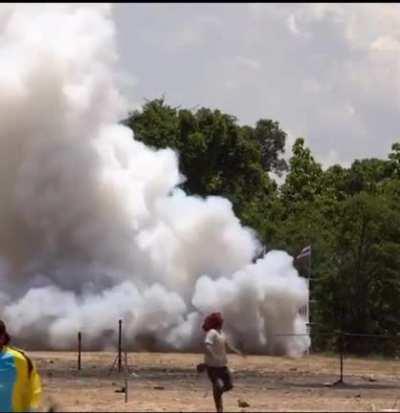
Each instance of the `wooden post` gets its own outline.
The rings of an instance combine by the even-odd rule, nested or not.
[[[336,385],[342,385],[344,384],[343,373],[343,369],[344,349],[344,335],[343,331],[341,331],[338,336],[338,340],[337,342],[338,346],[339,358],[339,365],[340,373],[339,379],[335,382],[333,383],[334,387]]]
[[[128,401],[128,376],[129,374],[128,369],[128,365],[127,348],[127,344],[125,339],[125,403],[129,402]]]
[[[118,345],[118,371],[121,372],[122,360],[122,320],[119,320],[119,326]]]
[[[340,380],[339,378],[340,383],[343,383],[343,361],[344,353],[344,338],[343,333],[341,333],[340,338]]]
[[[82,337],[81,332],[78,332],[78,370],[81,370],[81,349]]]

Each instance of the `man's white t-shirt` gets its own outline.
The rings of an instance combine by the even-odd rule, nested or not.
[[[226,346],[226,337],[223,331],[219,332],[214,329],[210,329],[207,333],[204,341],[206,346],[204,363],[211,367],[224,367],[227,365]],[[211,352],[208,350],[207,345],[211,346]]]

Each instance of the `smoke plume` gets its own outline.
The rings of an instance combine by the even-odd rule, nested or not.
[[[11,334],[33,347],[70,348],[75,345],[77,331],[83,331],[86,347],[103,348],[114,344],[118,319],[124,319],[124,331],[131,347],[182,351],[197,349],[202,338],[200,326],[204,313],[222,311],[226,320],[226,329],[234,340],[250,351],[276,353],[301,354],[309,345],[308,337],[283,337],[279,333],[305,333],[305,323],[297,311],[308,301],[307,285],[292,266],[292,257],[282,251],[272,251],[253,264],[252,259],[261,246],[252,230],[241,225],[228,200],[218,197],[201,198],[187,195],[177,187],[185,179],[179,172],[177,154],[170,149],[154,150],[135,140],[130,130],[117,122],[126,114],[125,102],[116,88],[116,54],[115,33],[110,6],[90,4],[7,4],[0,9],[0,227],[0,314],[8,323]]]

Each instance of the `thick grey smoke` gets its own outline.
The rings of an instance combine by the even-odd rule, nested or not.
[[[275,337],[281,333],[304,333],[304,320],[297,314],[308,298],[307,287],[292,265],[292,258],[284,252],[274,250],[252,265],[251,260],[260,247],[253,231],[242,226],[233,213],[231,202],[219,197],[200,198],[187,195],[176,186],[184,179],[179,172],[177,155],[171,150],[154,150],[134,140],[130,130],[118,124],[124,113],[124,102],[116,87],[115,71],[116,53],[114,28],[109,5],[11,4],[0,8],[0,256],[0,312],[9,324],[12,333],[32,345],[67,349],[75,344],[77,330],[84,331],[86,345],[100,349],[115,342],[115,329],[118,319],[123,318],[127,337],[132,347],[185,350],[197,348],[201,332],[200,326],[204,313],[219,310],[224,313],[227,329],[234,339],[252,351],[300,354],[309,346],[308,337]]]

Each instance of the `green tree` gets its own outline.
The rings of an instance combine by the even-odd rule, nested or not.
[[[289,161],[290,171],[281,189],[283,198],[288,205],[293,205],[301,201],[313,201],[320,192],[321,188],[321,184],[322,170],[321,165],[316,162],[313,157],[310,150],[304,146],[304,138],[298,138],[295,142],[292,149],[293,154]]]
[[[162,98],[146,102],[142,111],[133,111],[123,123],[132,129],[136,139],[156,148],[169,147],[178,151],[181,171],[188,178],[182,187],[187,193],[204,196],[211,195],[220,195],[228,198],[233,204],[235,211],[245,224],[258,228],[265,218],[265,208],[274,196],[277,186],[267,174],[272,171],[280,173],[287,168],[286,162],[279,158],[284,150],[286,133],[280,129],[278,123],[267,119],[260,119],[254,128],[249,126],[239,126],[235,117],[216,110],[201,108],[194,112],[186,109],[173,108],[166,104]]]
[[[400,178],[400,142],[397,142],[392,145],[392,151],[389,155],[389,166],[390,172],[393,177]]]
[[[400,288],[400,280],[398,276],[400,268],[400,212],[391,199],[383,195],[378,195],[362,192],[349,198],[340,205],[340,213],[336,221],[337,231],[333,247],[331,265],[320,279],[321,318],[332,329],[342,329],[347,332],[377,334],[396,334],[400,326],[400,312],[396,303]],[[348,350],[358,353],[370,350],[373,346],[370,341],[357,339],[348,340]]]
[[[347,193],[353,195],[362,191],[373,192],[378,192],[383,182],[390,178],[391,171],[388,161],[374,158],[371,159],[355,160],[348,172],[346,186]]]
[[[279,126],[278,122],[267,119],[261,119],[257,122],[253,133],[256,141],[261,146],[261,158],[263,167],[267,171],[274,171],[279,177],[284,172],[288,170],[288,166],[285,160],[279,157],[284,154],[284,152],[287,135]]]
[[[129,117],[121,122],[133,130],[136,139],[156,148],[161,148],[170,147],[175,149],[179,149],[179,125],[177,115],[177,109],[164,104],[164,98],[147,101],[141,112],[137,110],[131,113]]]

